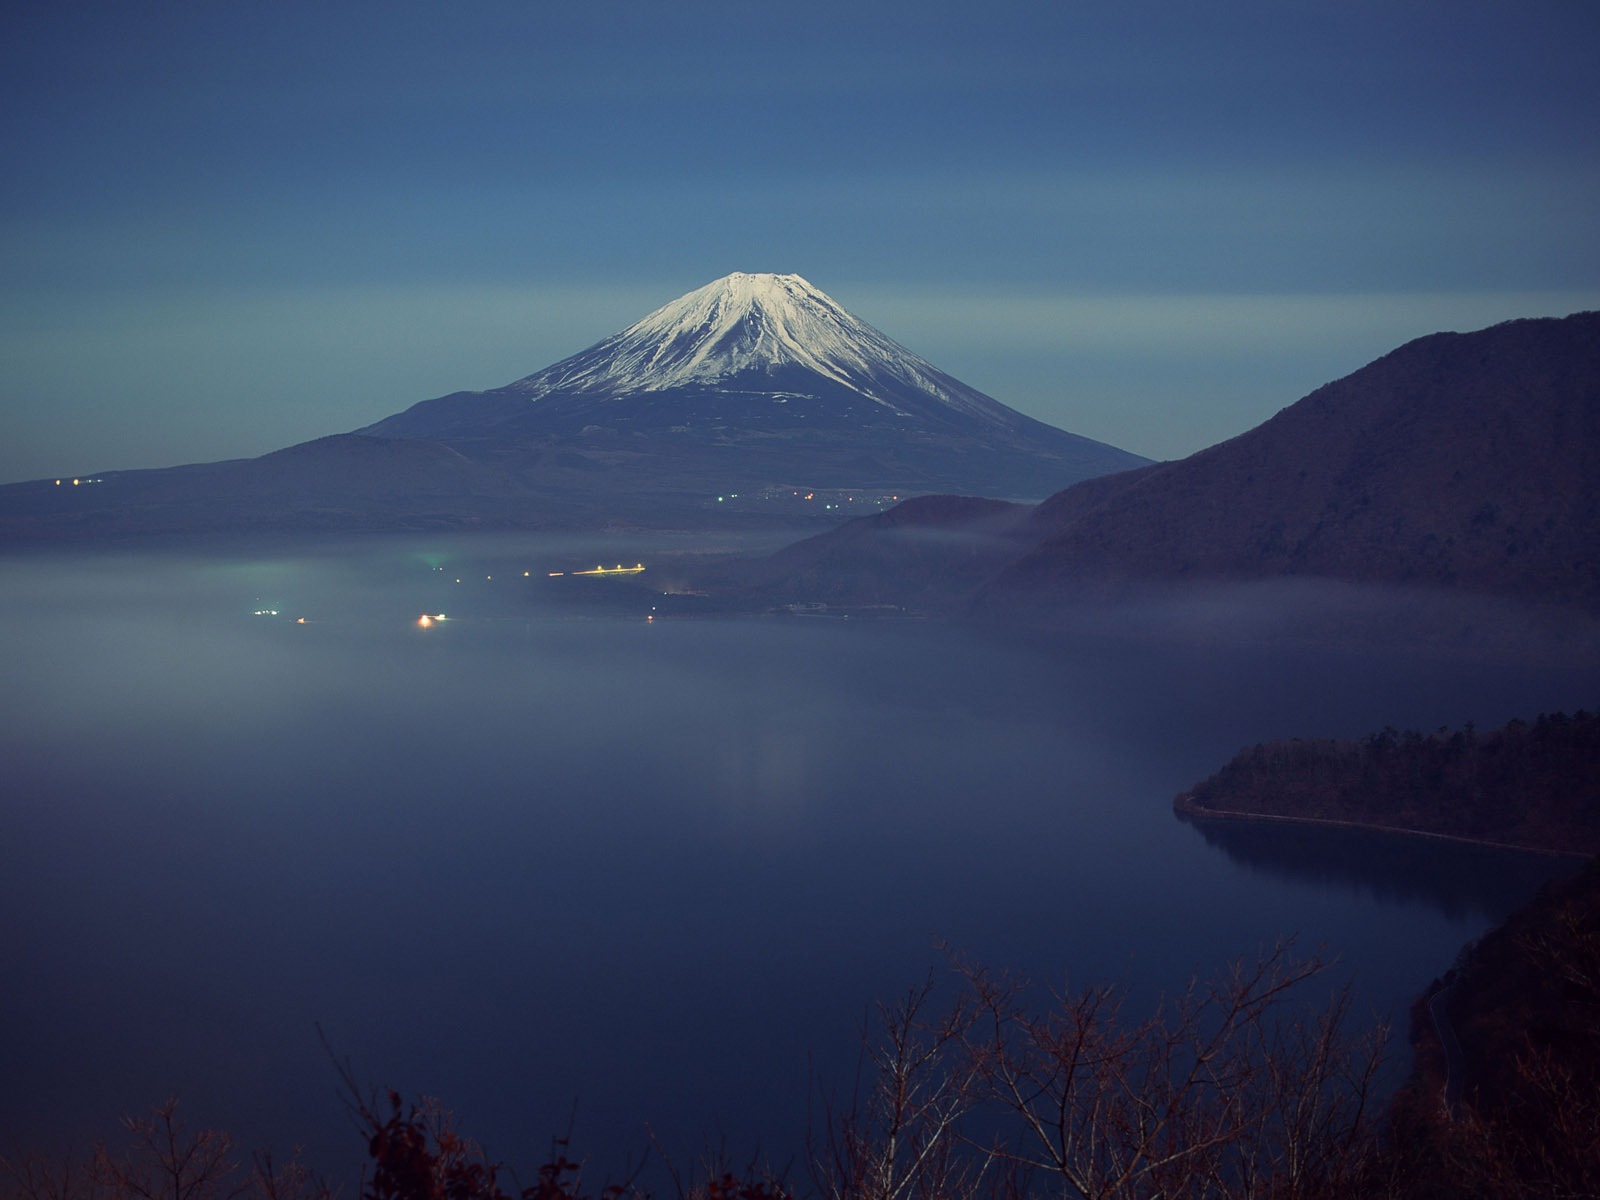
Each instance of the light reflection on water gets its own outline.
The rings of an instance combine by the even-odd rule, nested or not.
[[[644,621],[633,599],[574,608],[534,586],[548,563],[593,558],[592,545],[469,542],[272,558],[42,558],[2,562],[5,803],[0,819],[7,984],[0,992],[0,1124],[19,1139],[103,1132],[111,1118],[179,1094],[194,1120],[234,1127],[249,1143],[304,1144],[328,1166],[355,1152],[315,1025],[366,1079],[444,1098],[494,1153],[527,1162],[579,1100],[578,1147],[619,1152],[642,1148],[644,1121],[686,1156],[720,1132],[733,1152],[798,1150],[810,1076],[847,1087],[863,1012],[942,968],[940,945],[1055,982],[1126,978],[1146,995],[1289,933],[1342,958],[1366,1005],[1402,1019],[1409,998],[1530,881],[1501,860],[1429,847],[1426,872],[1355,849],[1356,874],[1320,869],[1317,846],[1218,848],[1171,816],[1170,797],[1256,739],[1501,720],[1593,702],[1584,672],[1312,652],[1175,649],[1170,642],[1003,638],[923,624],[741,619]]]

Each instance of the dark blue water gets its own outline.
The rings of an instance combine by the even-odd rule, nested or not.
[[[1503,720],[1594,703],[1593,674],[1577,668],[1404,655],[1244,649],[1173,638],[1002,638],[923,623],[741,618],[645,620],[635,603],[572,606],[541,575],[646,547],[526,541],[399,544],[308,554],[43,558],[0,561],[3,803],[0,813],[0,1125],[17,1145],[100,1136],[116,1117],[178,1095],[189,1118],[341,1171],[359,1155],[317,1027],[363,1081],[440,1097],[495,1154],[528,1165],[576,1110],[575,1145],[610,1161],[646,1146],[645,1124],[684,1159],[722,1138],[734,1157],[801,1150],[811,1087],[848,1089],[869,1007],[949,970],[942,948],[1053,983],[1125,980],[1142,1000],[1286,935],[1337,958],[1363,1012],[1404,1022],[1406,1004],[1484,926],[1533,890],[1548,865],[1432,845],[1395,852],[1357,843],[1216,844],[1171,816],[1171,796],[1258,739]],[[451,617],[422,629],[421,611]]]

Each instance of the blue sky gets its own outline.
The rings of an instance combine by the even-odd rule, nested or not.
[[[49,5],[33,0],[9,9],[0,54],[5,173],[0,193],[0,481],[250,455],[358,426],[445,391],[501,385],[589,345],[682,293],[730,271],[795,271],[935,364],[1031,415],[1153,457],[1178,457],[1249,428],[1313,388],[1422,333],[1600,306],[1600,7],[1587,0],[1196,3],[679,3],[202,3]]]

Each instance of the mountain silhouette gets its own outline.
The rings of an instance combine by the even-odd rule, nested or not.
[[[535,374],[488,392],[453,392],[356,431],[365,436],[436,440],[485,461],[599,474],[621,489],[704,496],[787,484],[908,494],[948,491],[1036,500],[1080,479],[1129,468],[1148,460],[1038,422],[956,380],[859,319],[798,275],[734,273],[688,293],[613,336]]]
[[[850,601],[849,578],[872,579],[872,602],[909,601],[993,620],[1049,623],[1079,608],[1182,593],[1187,586],[1278,581],[1304,587],[1326,581],[1394,586],[1437,595],[1502,597],[1600,612],[1600,312],[1514,321],[1471,333],[1440,333],[1418,339],[1300,400],[1258,427],[1186,458],[1089,480],[1064,489],[1023,514],[1007,514],[1001,534],[984,532],[995,515],[921,500],[818,536],[763,565],[765,585],[805,592],[807,581],[829,581],[829,600]],[[908,564],[899,581],[886,580],[883,561]],[[991,564],[983,579],[974,579],[973,563]]]
[[[950,491],[1034,501],[1072,482],[1142,464],[1148,460],[1038,422],[961,383],[854,316],[797,275],[735,273],[691,292],[587,350],[501,388],[438,396],[350,433],[323,437],[253,459],[137,471],[104,471],[75,485],[48,480],[0,487],[0,537],[10,540],[226,532],[365,531],[419,529],[682,527],[753,520],[838,521],[851,503],[888,504],[906,496]]]

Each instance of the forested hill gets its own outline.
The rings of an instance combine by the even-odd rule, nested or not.
[[[1392,1144],[1405,1147],[1401,1158],[1418,1186],[1404,1193],[1422,1200],[1460,1196],[1522,1198],[1600,1196],[1600,860],[1593,860],[1577,877],[1550,884],[1538,898],[1474,944],[1412,1010],[1412,1040],[1416,1053],[1414,1074],[1391,1108]],[[1440,1032],[1452,1029],[1458,1046],[1452,1054]]]
[[[1600,855],[1600,715],[1581,710],[1575,714],[1541,714],[1532,724],[1519,720],[1489,732],[1443,729],[1432,734],[1388,729],[1357,740],[1289,740],[1260,744],[1242,751],[1221,770],[1174,800],[1179,815],[1199,818],[1237,816],[1332,821],[1567,853]]]

